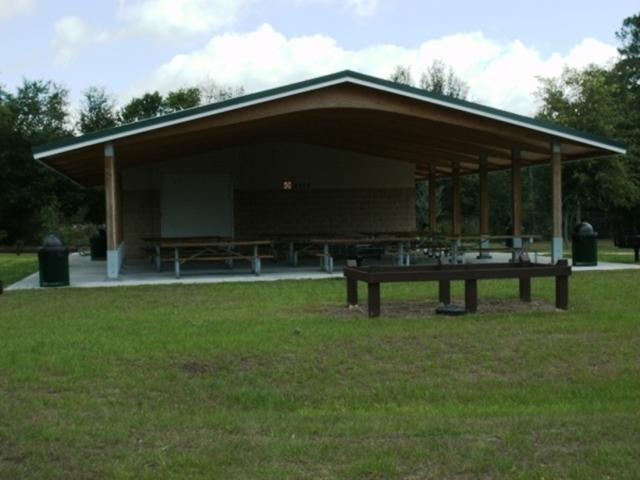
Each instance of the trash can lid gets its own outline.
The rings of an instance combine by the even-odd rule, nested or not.
[[[60,238],[55,235],[51,234],[53,235],[48,235],[44,240],[42,246],[45,247],[63,247],[65,246],[63,242]]]
[[[593,236],[597,235],[597,232],[594,232],[594,230],[590,223],[584,222],[580,222],[574,229],[574,235],[579,236]]]
[[[42,250],[68,250],[61,239],[55,235],[50,235],[45,238],[41,247],[39,248]]]
[[[91,238],[97,239],[100,238],[106,238],[106,233],[104,229],[96,229],[91,236]]]

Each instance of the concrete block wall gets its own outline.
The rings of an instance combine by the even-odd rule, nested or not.
[[[235,190],[234,195],[235,223],[235,238],[258,238],[262,235],[289,233],[354,233],[366,231],[398,231],[415,229],[415,189],[385,189],[265,190]]]
[[[123,192],[123,206],[124,230],[126,233],[126,244],[125,259],[140,259],[145,257],[142,247],[145,245],[141,238],[146,237],[156,237],[160,236],[160,196],[159,191],[151,190],[146,190],[142,191],[127,191]]]

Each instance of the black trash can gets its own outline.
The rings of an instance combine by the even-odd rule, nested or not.
[[[575,228],[572,237],[572,262],[573,266],[597,266],[597,232],[594,232],[593,228],[588,222],[580,222]]]
[[[49,235],[44,239],[43,243],[38,252],[40,283],[40,287],[51,287],[68,286],[70,282],[69,279],[69,260],[68,262],[69,249],[64,244],[61,239],[54,235]]]
[[[90,252],[92,261],[99,260],[106,260],[107,254],[107,240],[106,233],[104,229],[96,229],[90,238]]]

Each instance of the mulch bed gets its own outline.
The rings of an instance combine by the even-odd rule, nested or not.
[[[540,301],[524,302],[514,299],[512,300],[479,300],[477,314],[488,314],[495,313],[502,314],[530,312],[547,312],[562,311],[556,309],[554,305]],[[381,302],[381,318],[420,318],[436,316],[436,310],[441,304],[435,301],[399,301],[395,302]],[[356,307],[336,306],[322,306],[322,314],[330,317],[346,319],[368,319],[367,306],[366,302]],[[464,305],[464,301],[452,302],[458,305]]]

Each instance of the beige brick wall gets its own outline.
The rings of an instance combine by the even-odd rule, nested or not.
[[[302,190],[238,190],[234,191],[235,217],[235,238],[256,238],[260,235],[286,233],[352,233],[366,231],[394,231],[415,229],[415,189],[392,189]]]
[[[123,206],[124,228],[126,240],[126,246],[125,257],[129,259],[137,259],[144,258],[145,255],[141,248],[145,245],[141,237],[149,237],[160,236],[159,191],[148,190],[146,191],[125,191],[123,195]]]

